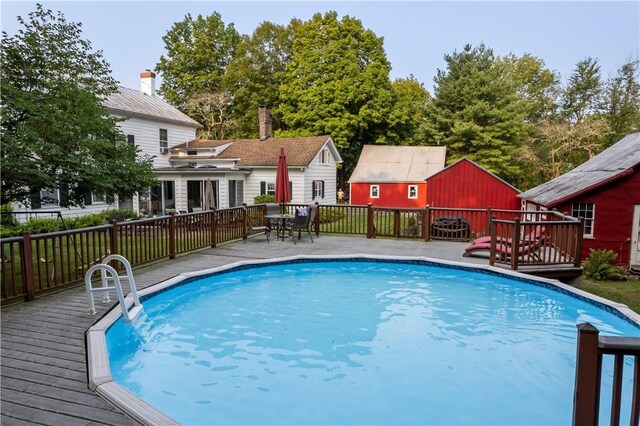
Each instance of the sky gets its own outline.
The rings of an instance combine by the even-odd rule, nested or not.
[[[154,69],[161,55],[166,53],[162,38],[175,22],[182,21],[187,13],[206,16],[218,11],[226,25],[232,23],[241,34],[251,34],[262,21],[286,24],[293,18],[308,20],[317,12],[335,11],[341,16],[349,15],[360,20],[365,27],[384,39],[384,48],[392,67],[391,78],[405,78],[412,75],[433,93],[433,81],[438,69],[446,69],[444,55],[459,51],[467,44],[478,45],[482,42],[500,56],[512,53],[518,56],[528,53],[543,60],[547,67],[560,73],[563,81],[568,78],[577,62],[588,57],[598,58],[604,79],[613,74],[629,59],[640,57],[640,1],[616,2],[578,1],[558,2],[546,1],[532,2],[510,1],[413,1],[403,2],[381,1],[296,1],[198,1],[40,1],[46,8],[62,12],[68,21],[81,22],[83,26],[83,37],[91,42],[94,49],[102,51],[105,58],[110,64],[113,76],[125,87],[140,88],[139,74],[146,69]],[[20,28],[15,18],[19,15],[25,17],[36,8],[34,2],[0,0],[1,29],[11,36]],[[160,74],[156,83],[158,88],[162,78]]]

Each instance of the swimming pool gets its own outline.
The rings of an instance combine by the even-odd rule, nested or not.
[[[383,262],[361,259],[310,262],[299,259],[260,267],[244,266],[235,270],[188,279],[186,285],[168,286],[164,291],[143,300],[146,315],[133,325],[117,320],[106,334],[112,378],[120,385],[183,424],[237,424],[570,424],[574,374],[576,323],[589,321],[607,335],[640,336],[639,326],[607,309],[540,281],[505,277],[477,268],[450,267],[422,261]]]

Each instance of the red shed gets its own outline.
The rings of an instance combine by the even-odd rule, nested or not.
[[[365,145],[361,153],[357,164],[349,180],[349,203],[356,205],[362,205],[370,203],[377,206],[407,208],[425,208],[427,196],[425,178],[443,169],[446,152],[446,147],[432,147]]]
[[[582,257],[588,257],[590,249],[609,249],[618,254],[618,262],[629,266],[635,270],[640,268],[640,132],[627,136],[606,150],[569,172],[519,195],[526,202],[528,208],[556,209],[561,212],[569,213],[575,217],[585,217],[585,224]]]

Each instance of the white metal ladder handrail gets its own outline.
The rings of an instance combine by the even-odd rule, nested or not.
[[[139,300],[133,275],[131,266],[127,259],[120,255],[109,255],[102,262],[89,268],[85,276],[85,282],[89,307],[89,315],[95,315],[96,312],[93,297],[93,292],[104,292],[103,302],[110,302],[108,291],[115,288],[122,313],[125,321],[132,321],[142,310],[142,306]],[[129,284],[132,298],[134,303],[132,309],[128,311],[125,301],[121,280],[127,280]],[[118,261],[124,265],[126,275],[121,275],[111,266],[107,264],[112,261]],[[91,276],[99,269],[101,276],[101,287],[92,287]],[[113,282],[113,286],[109,286],[110,282]]]

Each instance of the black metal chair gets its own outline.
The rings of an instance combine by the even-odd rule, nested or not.
[[[314,222],[317,208],[317,205],[313,204],[308,207],[306,214],[300,214],[302,213],[297,209],[293,220],[287,228],[295,245],[296,243],[295,232],[298,231],[298,239],[301,240],[302,231],[306,231],[310,238],[313,244],[313,238],[310,229]]]
[[[249,212],[245,206],[244,210],[245,220],[247,230],[247,234],[254,233],[264,233],[268,242],[269,242],[271,230],[271,227],[266,225],[252,225],[250,216]],[[247,238],[245,238],[243,243],[246,243]]]

